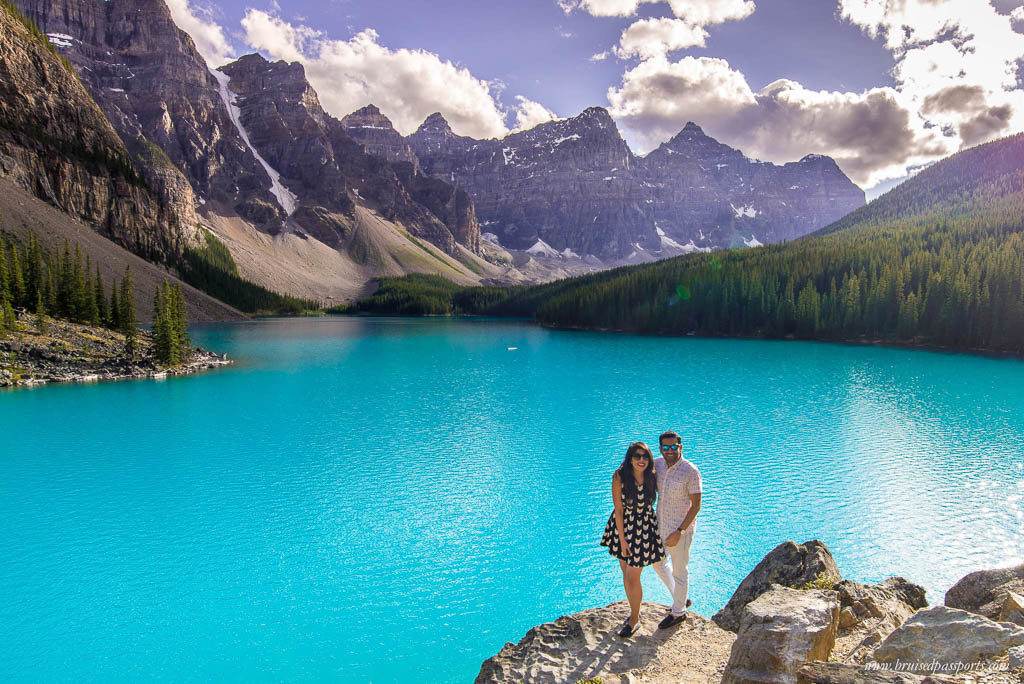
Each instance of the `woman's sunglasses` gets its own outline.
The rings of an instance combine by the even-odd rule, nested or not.
[[[639,453],[637,454],[633,454],[632,457],[634,459],[646,460],[650,458],[647,454],[643,453]]]

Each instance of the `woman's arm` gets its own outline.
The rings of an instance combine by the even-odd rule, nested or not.
[[[620,545],[623,555],[630,556],[630,551],[624,534],[623,509],[621,486],[621,480],[617,471],[613,476],[612,491],[612,495],[614,506],[614,513],[616,522],[616,526],[620,541]]]

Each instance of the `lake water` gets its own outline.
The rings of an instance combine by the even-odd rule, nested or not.
[[[809,343],[659,338],[548,331],[517,321],[331,318],[271,320],[199,328],[196,340],[237,360],[234,368],[186,378],[0,392],[0,636],[0,679],[33,681],[212,680],[470,681],[484,659],[537,623],[623,598],[618,565],[597,542],[611,508],[610,479],[630,440],[656,441],[670,427],[682,433],[686,455],[703,471],[705,494],[691,559],[691,594],[696,612],[711,616],[764,554],[783,540],[823,539],[846,577],[873,582],[897,573],[926,586],[932,604],[965,573],[1020,558],[1024,550],[1024,362],[959,355]],[[650,569],[644,572],[645,597],[667,603],[667,592]]]

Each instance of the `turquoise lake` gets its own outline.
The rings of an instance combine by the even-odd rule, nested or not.
[[[1024,362],[952,354],[797,342],[661,338],[550,331],[519,321],[341,318],[277,319],[200,327],[192,332],[197,343],[237,360],[232,368],[184,378],[0,392],[0,635],[0,679],[7,681],[471,681],[483,660],[540,622],[623,598],[618,565],[597,542],[611,508],[610,478],[631,440],[654,442],[665,428],[681,432],[686,456],[702,470],[705,492],[690,562],[694,611],[712,616],[765,553],[784,540],[823,539],[846,577],[869,582],[899,574],[926,587],[932,604],[963,574],[1024,557]],[[667,603],[666,590],[650,569],[644,572],[645,598]]]

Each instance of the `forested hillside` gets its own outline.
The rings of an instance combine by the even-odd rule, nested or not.
[[[509,291],[506,297],[477,308],[451,306],[453,312],[531,315],[545,325],[648,333],[784,337],[828,340],[875,339],[887,342],[1024,353],[1024,135],[1017,135],[952,155],[877,200],[814,235],[787,244],[687,256],[531,288]]]

